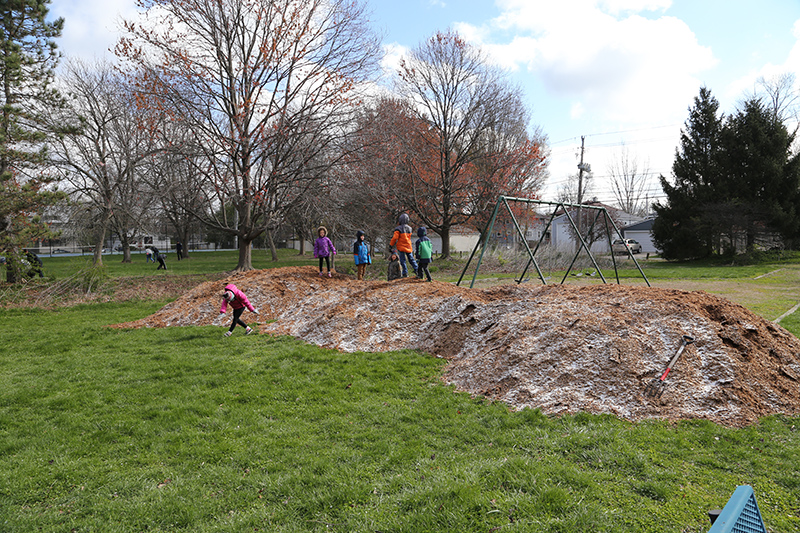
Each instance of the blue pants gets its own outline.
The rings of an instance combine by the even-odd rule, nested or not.
[[[407,277],[408,272],[406,264],[406,258],[407,258],[412,267],[415,274],[417,270],[417,264],[414,258],[412,253],[398,251],[399,259],[401,264],[402,276]]]

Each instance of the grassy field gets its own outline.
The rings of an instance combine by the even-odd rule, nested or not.
[[[174,531],[506,532],[701,532],[709,530],[707,510],[722,507],[738,484],[751,484],[770,532],[800,532],[800,418],[770,417],[751,427],[731,430],[705,421],[628,423],[611,416],[546,416],[535,410],[516,411],[455,391],[439,382],[443,361],[413,351],[345,354],[310,346],[291,338],[260,336],[222,338],[223,328],[203,327],[118,331],[103,326],[148,316],[167,301],[100,303],[50,309],[5,308],[0,317],[0,532],[109,532]],[[678,269],[652,283],[739,283],[755,294],[797,280],[796,264]],[[169,261],[170,270],[157,275],[210,274],[228,269],[236,262],[231,252],[195,253],[189,261]],[[127,266],[106,260],[111,276],[141,276],[144,282],[159,282],[143,259]],[[46,274],[60,280],[82,267],[81,258],[45,258]],[[781,323],[797,335],[800,329],[795,313]],[[313,262],[286,254],[277,266]],[[715,276],[705,276],[704,270],[722,268]]]

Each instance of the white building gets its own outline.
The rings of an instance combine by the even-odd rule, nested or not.
[[[660,254],[661,252],[654,244],[652,236],[652,230],[654,219],[650,219],[624,227],[626,228],[621,230],[625,238],[633,239],[640,243],[642,247],[642,253],[651,253]]]
[[[553,219],[550,230],[552,246],[558,249],[574,250],[576,245],[570,220],[565,212]],[[618,228],[626,227],[641,222],[643,218],[600,203],[592,203],[586,204],[596,207],[604,207],[609,215],[614,219]],[[591,246],[592,253],[610,253],[609,241],[607,237],[594,242]],[[612,241],[619,238],[609,222]],[[576,208],[570,208],[570,215],[575,222]],[[596,223],[606,227],[602,214]],[[594,215],[597,211],[592,208],[590,220],[594,220]]]

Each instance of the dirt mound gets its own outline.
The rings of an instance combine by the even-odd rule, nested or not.
[[[229,324],[230,316],[219,317],[219,295],[225,283],[235,282],[261,311],[260,320],[276,320],[260,327],[261,332],[292,335],[312,343],[343,351],[387,351],[411,347],[448,359],[444,380],[462,390],[500,400],[516,408],[537,407],[548,413],[589,412],[615,414],[626,419],[661,418],[671,419],[704,418],[728,425],[745,425],[771,413],[800,414],[800,341],[786,330],[725,299],[702,292],[610,285],[579,286],[505,285],[479,290],[413,280],[358,282],[347,277],[320,278],[313,266],[252,271],[202,284],[148,318],[116,327],[151,327]],[[697,341],[686,349],[667,379],[668,387],[659,399],[644,395],[645,387],[661,374],[680,345],[682,335],[689,335]]]

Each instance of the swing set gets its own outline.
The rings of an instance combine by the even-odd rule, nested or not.
[[[477,251],[481,249],[477,264],[470,285],[470,289],[474,286],[488,243],[501,208],[505,208],[528,255],[528,261],[519,278],[515,280],[517,284],[523,283],[526,273],[532,264],[535,268],[539,278],[543,284],[547,283],[536,259],[536,253],[540,248],[555,218],[563,212],[566,216],[580,244],[561,282],[563,284],[572,270],[582,250],[586,250],[590,259],[604,284],[608,283],[601,270],[589,246],[579,230],[568,208],[589,210],[595,212],[592,222],[586,234],[590,235],[598,221],[605,226],[605,234],[608,240],[609,250],[612,250],[611,226],[620,239],[624,239],[621,232],[605,208],[599,206],[561,202],[552,202],[533,199],[499,196],[490,219],[480,238],[476,244],[456,284],[460,285]],[[541,233],[539,240],[532,251],[509,203],[524,203],[528,209],[532,206],[548,206],[553,208],[548,221]],[[649,288],[650,283],[630,249],[626,247],[629,256],[633,261]],[[615,253],[611,254],[617,284],[620,284]]]

